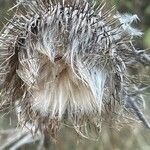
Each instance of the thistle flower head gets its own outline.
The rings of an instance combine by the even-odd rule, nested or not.
[[[126,110],[133,109],[132,118],[136,115],[148,128],[149,126],[137,103],[137,98],[141,104],[143,100],[134,82],[130,79],[129,69],[139,62],[143,64],[150,64],[150,60],[145,53],[139,54],[132,44],[133,35],[142,36],[141,32],[131,27],[131,23],[139,18],[135,15],[121,14],[114,15],[112,10],[108,11],[104,11],[104,5],[102,2],[98,7],[94,3],[90,3],[86,1],[59,1],[61,2],[39,0],[25,1],[19,1],[17,7],[19,6],[18,11],[1,32],[0,39],[0,72],[2,100],[3,107],[9,104],[15,107],[17,111],[19,121],[23,125],[31,121],[33,126],[43,132],[48,131],[53,135],[61,124],[70,124],[82,135],[87,132],[82,133],[81,130],[88,126],[94,126],[95,129],[99,129],[101,123],[106,122],[128,121],[126,118]],[[21,7],[25,8],[23,12],[19,9]]]

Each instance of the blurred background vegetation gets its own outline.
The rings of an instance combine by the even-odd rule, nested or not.
[[[64,131],[60,132],[60,135],[56,141],[56,144],[53,144],[51,149],[66,150],[121,150],[150,150],[150,130],[142,128],[136,127],[132,127],[132,129],[124,129],[118,130],[106,128],[104,131],[102,131],[101,135],[98,141],[92,141],[84,139],[78,137],[78,135],[69,129],[64,129],[62,130]],[[138,28],[142,29],[144,33],[143,37],[135,40],[134,43],[139,49],[147,49],[147,52],[150,52],[149,50],[150,46],[150,0],[107,0],[107,5],[110,7],[114,5],[115,5],[117,10],[122,13],[128,12],[127,13],[137,14],[141,21],[136,24]],[[14,5],[15,4],[15,0],[0,0],[0,28],[2,28],[6,22],[7,22],[5,18],[11,18],[13,12],[8,12],[8,9]],[[1,117],[4,114],[1,114],[0,118],[0,130],[11,128],[16,126],[16,118],[11,113],[11,120],[8,114],[8,117]],[[146,94],[145,99],[146,99],[147,109],[147,117],[150,121],[150,111],[148,111],[148,108],[150,108],[150,99],[148,94]],[[33,145],[26,146],[21,149],[33,150],[36,146],[36,144],[31,144]],[[150,71],[145,69],[144,69],[144,70],[149,78]],[[1,136],[0,139],[0,145],[2,141],[2,140]],[[150,93],[150,89],[146,92]]]

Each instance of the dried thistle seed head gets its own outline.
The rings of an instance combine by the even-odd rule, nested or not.
[[[150,65],[149,57],[145,54],[144,61],[142,61],[143,55],[139,54],[132,44],[132,40],[134,36],[141,36],[141,32],[130,26],[133,21],[138,19],[136,15],[127,15],[113,14],[113,10],[108,11],[104,11],[104,4],[97,5],[83,1],[62,1],[58,2],[37,0],[24,0],[17,3],[16,7],[24,7],[24,13],[18,8],[17,12],[14,16],[1,32],[0,39],[0,73],[2,98],[1,102],[3,106],[7,104],[13,105],[17,110],[19,122],[23,123],[32,122],[34,126],[45,132],[50,132],[53,136],[61,123],[71,124],[82,136],[82,129],[86,129],[87,126],[92,126],[99,129],[101,122],[115,122],[119,121],[128,123],[125,110],[133,109],[133,113],[132,117],[138,116],[141,121],[148,127],[150,127],[137,103],[142,101],[141,93],[132,94],[132,91],[138,91],[135,84],[130,78],[128,71],[134,64],[138,62]]]

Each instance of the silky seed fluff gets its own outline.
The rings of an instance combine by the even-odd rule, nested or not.
[[[131,77],[130,72],[131,68],[139,66],[135,64],[150,65],[150,59],[144,50],[140,51],[135,48],[132,41],[135,36],[142,36],[142,32],[136,29],[131,26],[132,22],[139,20],[138,15],[124,14],[120,14],[113,9],[107,10],[104,1],[100,4],[83,0],[62,0],[58,1],[44,0],[20,0],[13,8],[16,12],[11,20],[5,25],[0,34],[0,70],[1,110],[6,107],[15,108],[19,124],[23,126],[29,123],[37,130],[43,133],[47,132],[50,135],[54,136],[62,125],[72,126],[81,136],[88,137],[87,131],[91,129],[95,132],[99,132],[102,123],[106,123],[113,127],[124,124],[130,123],[132,119],[141,121],[146,127],[150,127],[148,122],[142,113],[144,106],[144,101],[141,92],[143,90],[138,87],[138,81]]]

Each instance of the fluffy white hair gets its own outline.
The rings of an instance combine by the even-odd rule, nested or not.
[[[130,32],[134,30],[130,25],[137,17],[129,15],[111,15],[113,10],[105,12],[103,3],[97,6],[86,1],[62,1],[58,2],[37,0],[25,0],[19,2],[17,6],[20,5],[25,8],[25,14],[18,9],[18,11],[10,22],[3,29],[0,36],[0,67],[1,89],[3,96],[2,104],[7,106],[7,103],[16,104],[15,107],[20,107],[18,114],[20,122],[23,124],[31,121],[38,129],[50,131],[52,135],[62,122],[73,125],[78,132],[84,126],[91,125],[99,129],[101,121],[107,122],[111,120],[115,121],[124,118],[124,110],[128,108],[132,108],[140,113],[135,112],[144,123],[148,125],[137,105],[131,102],[131,91],[135,90],[132,82],[129,78],[128,68],[130,68],[137,62],[143,63],[140,55],[136,54],[137,50],[133,46],[131,40],[133,36],[141,35],[141,31],[135,32]],[[132,100],[137,98],[142,103],[142,98],[139,93],[132,96]]]

